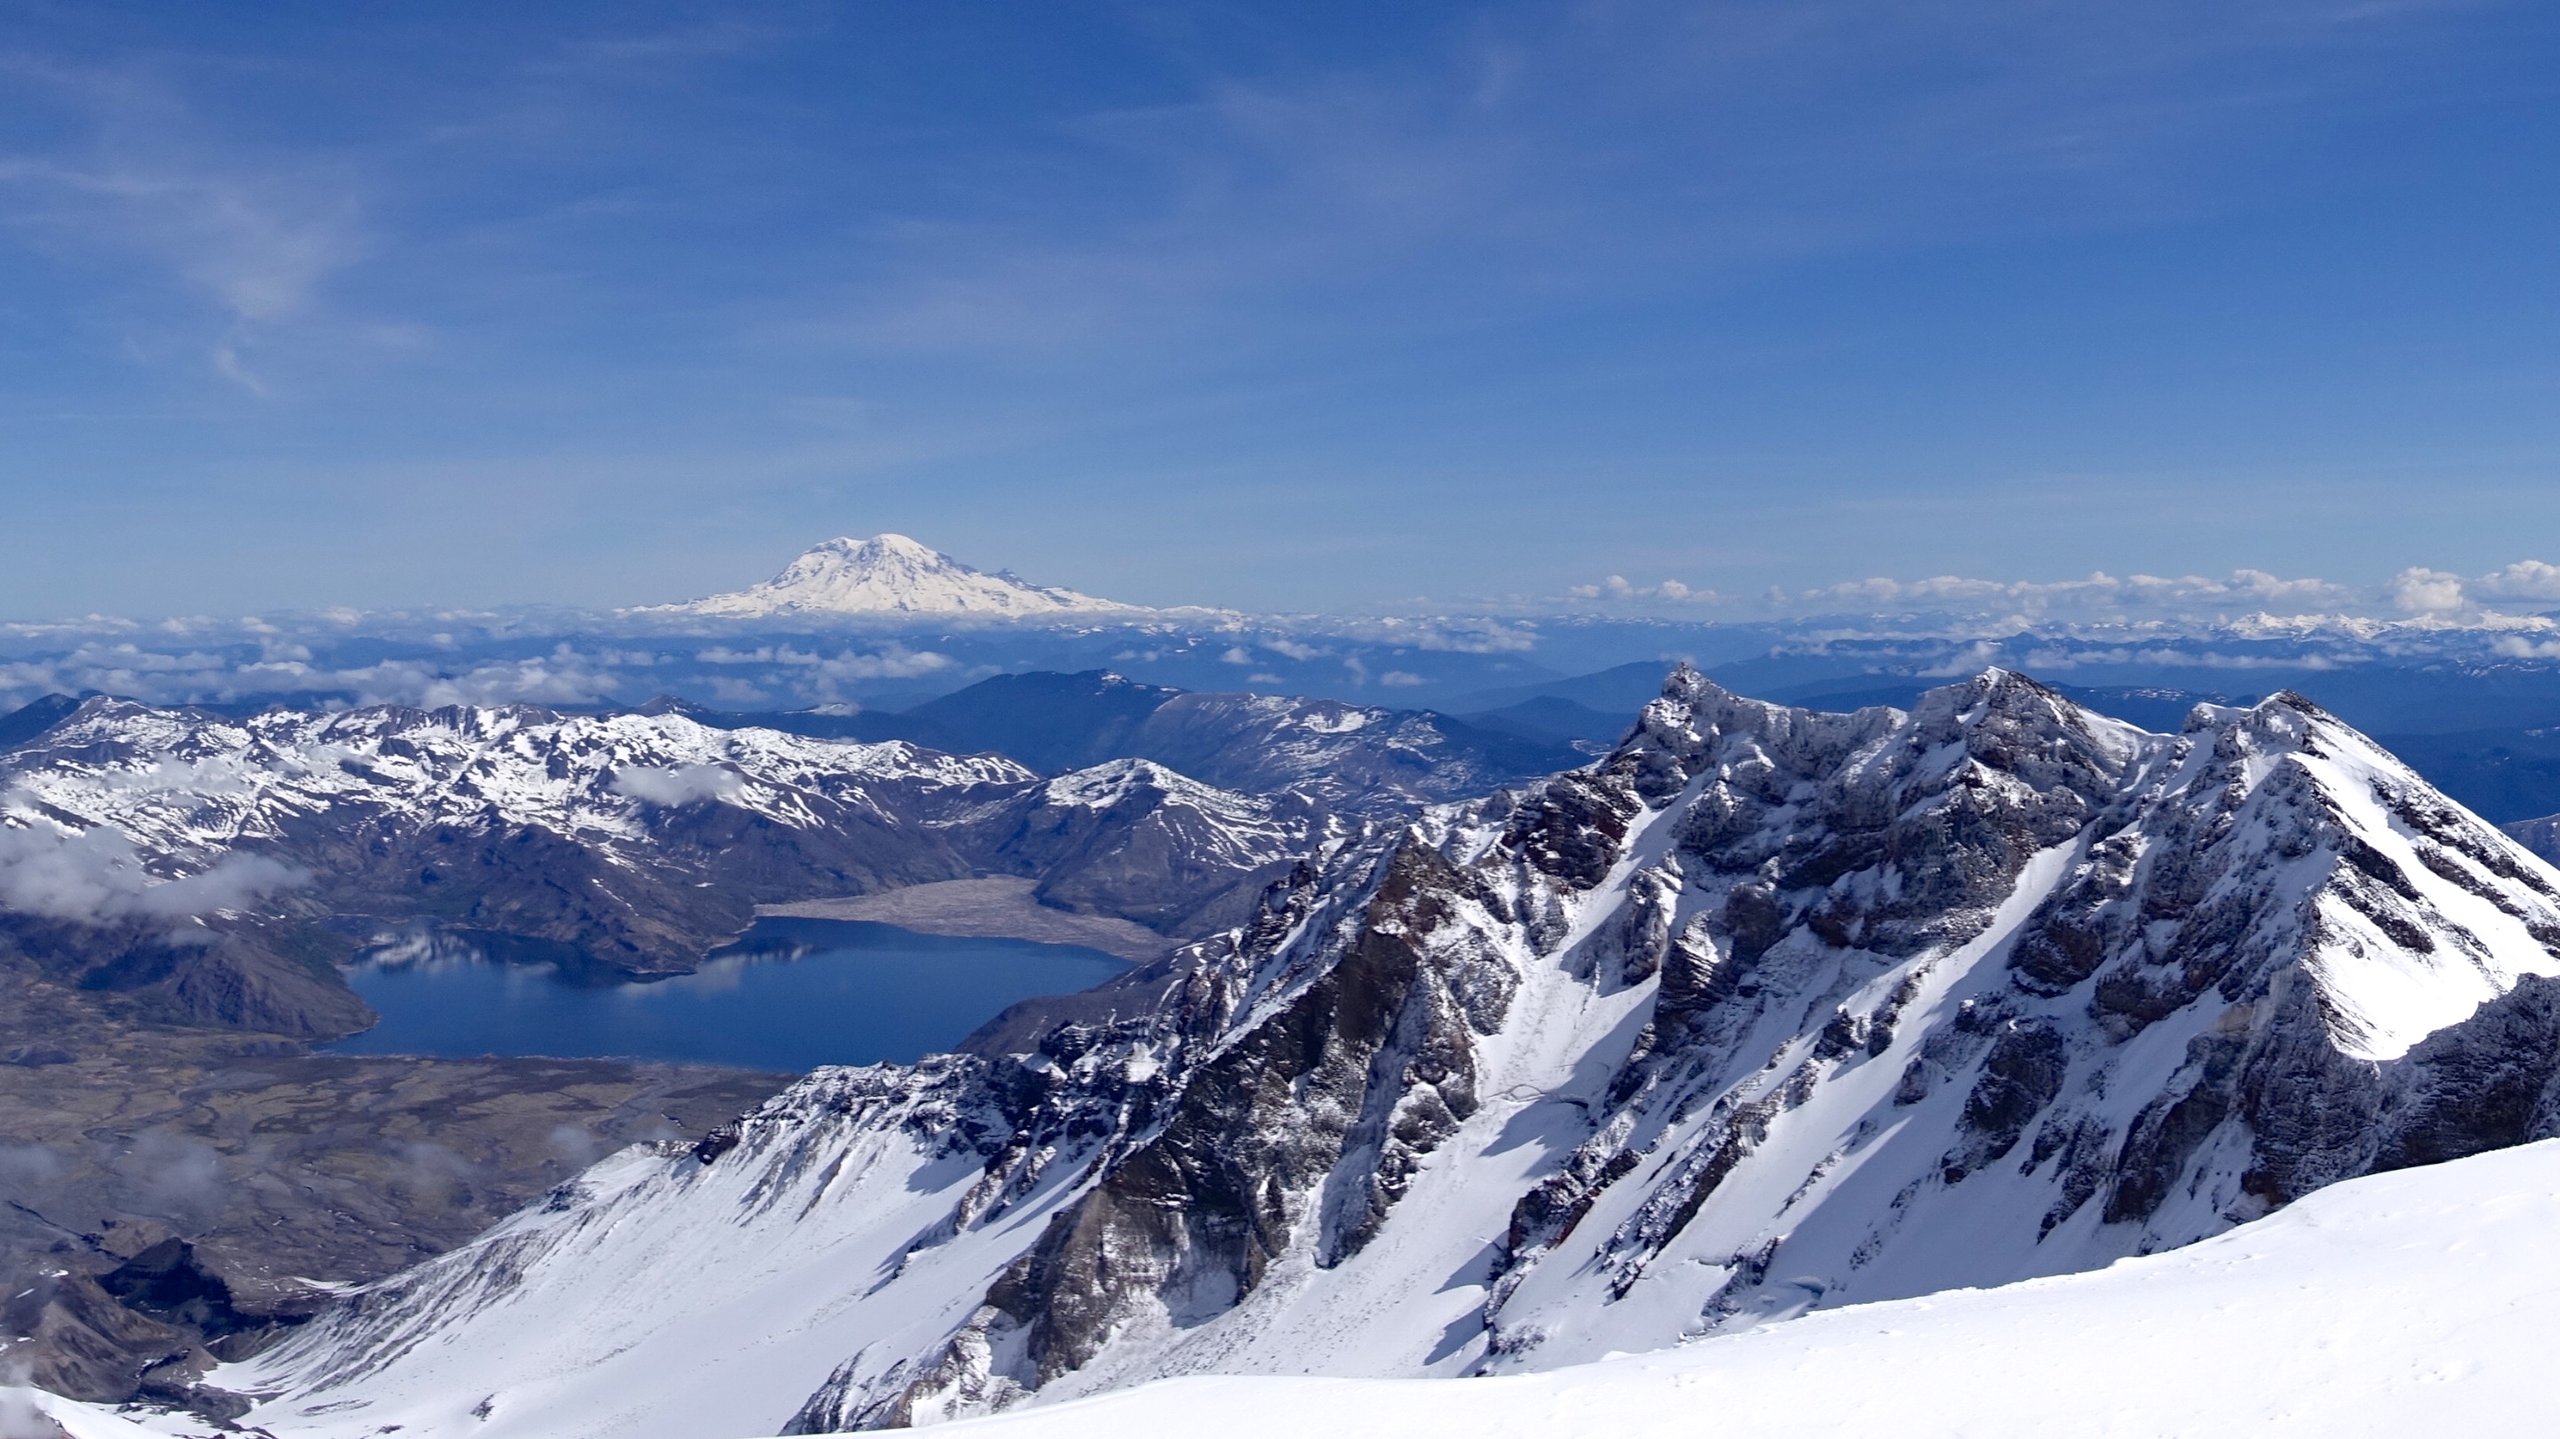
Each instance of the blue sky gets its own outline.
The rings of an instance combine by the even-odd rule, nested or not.
[[[2380,590],[2410,565],[2475,577],[2560,547],[2560,6],[2449,0],[2270,0],[2266,3],[1577,5],[0,5],[0,495],[11,536],[0,615],[229,612],[286,606],[642,602],[735,587],[825,535],[898,529],[980,564],[1139,602],[1312,609],[1561,596],[1614,575],[1736,595],[1948,574],[1999,582],[2261,570]]]

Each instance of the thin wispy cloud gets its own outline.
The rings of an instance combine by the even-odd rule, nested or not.
[[[256,346],[282,327],[312,320],[330,280],[362,257],[366,249],[358,187],[344,166],[308,151],[262,152],[224,140],[167,84],[142,72],[76,68],[17,56],[0,61],[0,70],[19,83],[20,102],[45,98],[63,137],[50,151],[0,151],[0,186],[13,196],[8,224],[20,240],[68,265],[121,267],[138,282],[129,289],[173,291],[195,314],[157,322],[197,329],[196,350],[204,366],[247,392],[267,392],[250,359]]]
[[[1840,0],[1496,6],[1367,14],[987,8],[465,9],[202,26],[174,13],[113,32],[67,9],[19,26],[0,103],[0,238],[23,262],[0,290],[27,333],[8,434],[54,548],[0,581],[7,613],[269,604],[627,602],[645,573],[713,584],[731,557],[888,527],[1144,602],[1352,608],[1416,591],[1560,590],[1614,570],[1661,602],[1822,587],[1841,575],[1996,574],[1944,501],[1998,483],[2067,491],[2096,474],[2122,502],[2043,514],[2033,542],[2057,573],[2221,574],[2242,558],[2285,574],[2327,564],[2337,537],[2262,507],[2186,544],[2174,509],[2210,470],[2242,492],[2420,452],[2444,470],[2498,464],[2546,518],[2554,438],[2517,396],[2545,327],[2523,302],[2462,333],[2513,330],[2413,369],[2466,303],[2426,251],[2469,235],[2491,256],[2527,256],[2542,200],[2504,176],[2542,123],[2511,104],[2546,19],[2523,3],[2171,5],[2101,11],[2009,0],[1884,9]],[[2490,557],[2438,544],[2460,520],[2405,498],[2384,500],[2462,574]],[[1707,583],[1677,568],[1678,535],[1754,560]],[[1733,534],[1776,495],[1826,523]],[[2340,292],[2377,327],[2369,341],[2334,333]],[[118,568],[113,549],[140,542],[169,563]]]
[[[836,313],[846,343],[1011,355],[1099,341],[1222,329],[1234,305],[1285,296],[1304,305],[1398,293],[1404,300],[1490,283],[1510,306],[1728,282],[1768,265],[1881,246],[1901,249],[1993,234],[2148,225],[2171,215],[2249,202],[2250,173],[2228,154],[2234,137],[2329,120],[2372,103],[2363,88],[2395,54],[2394,26],[2439,7],[2175,6],[2108,16],[2013,2],[1890,12],[1855,4],[1636,4],[1570,9],[1503,7],[1425,48],[1244,81],[1205,69],[1190,101],[1059,117],[1045,146],[981,159],[985,179],[869,231],[876,266]]]

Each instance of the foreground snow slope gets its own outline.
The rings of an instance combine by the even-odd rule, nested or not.
[[[1472,1380],[1182,1379],[952,1426],[953,1439],[1190,1439],[1211,1415],[1223,1439],[1388,1433],[1416,1439],[1544,1439],[1593,1432],[1624,1439],[1697,1435],[1710,1415],[1718,1432],[1825,1436],[2279,1434],[2327,1435],[2534,1432],[2547,1408],[2548,1335],[2560,1329],[2560,1142],[2548,1142],[2342,1183],[2277,1214],[2175,1253],[2123,1261],[2103,1271],[1847,1308],[1665,1351],[1522,1376]],[[0,1420],[43,1407],[76,1439],[131,1439],[201,1432],[205,1426],[160,1418],[143,1424],[48,1396],[0,1390]]]
[[[2531,1433],[2549,1422],[2549,1335],[2560,1329],[2560,1142],[2549,1142],[2341,1184],[2270,1217],[2172,1254],[2125,1260],[2103,1271],[1854,1307],[1666,1351],[1523,1376],[1475,1380],[1175,1379],[1113,1395],[953,1425],[952,1439],[1141,1439],[1195,1434],[1210,1415],[1224,1439],[1375,1433],[1418,1439],[1543,1439],[1580,1432],[1630,1439],[1721,1434],[1983,1436],[2229,1434],[2382,1435]]]

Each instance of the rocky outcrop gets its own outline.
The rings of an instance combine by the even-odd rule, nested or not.
[[[341,981],[322,950],[315,950],[290,928],[216,916],[214,923],[174,927],[167,922],[120,919],[79,922],[0,912],[0,955],[17,958],[45,977],[97,996],[126,1018],[149,1022],[248,1030],[300,1039],[326,1039],[353,1033],[373,1023],[375,1016]]]
[[[1473,1042],[1498,1027],[1510,994],[1509,973],[1487,952],[1444,942],[1452,926],[1474,923],[1447,860],[1427,846],[1407,841],[1380,860],[1355,941],[1337,961],[1229,1037],[1185,1079],[1180,1103],[1157,1130],[1119,1155],[1090,1191],[1049,1220],[1039,1242],[997,1280],[978,1314],[916,1383],[839,1412],[803,1409],[803,1432],[910,1422],[962,1399],[996,1403],[1083,1367],[1132,1323],[1194,1324],[1234,1306],[1310,1231],[1319,1267],[1342,1265],[1369,1242],[1426,1157],[1478,1108]],[[1012,1361],[997,1369],[979,1358],[999,1353]]]
[[[1321,855],[1354,833],[1305,796],[1289,792],[1272,801],[1210,787],[1150,761],[1125,759],[1077,771],[1027,789],[950,827],[954,846],[998,869],[1038,879],[1035,898],[1060,909],[1125,917],[1168,935],[1196,939],[1247,921],[1264,889],[1308,855]]]
[[[2503,826],[2504,831],[2531,852],[2548,862],[2560,863],[2560,816],[2548,816],[2543,818],[2514,822]]]

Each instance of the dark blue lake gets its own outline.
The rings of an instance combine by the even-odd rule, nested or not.
[[[522,947],[507,948],[449,935],[419,936],[373,950],[347,976],[354,990],[383,1017],[374,1029],[326,1047],[335,1053],[476,1056],[619,1057],[798,1071],[820,1065],[904,1061],[947,1049],[1018,999],[1083,990],[1127,970],[1125,962],[1091,949],[1018,940],[929,936],[873,922],[768,918],[693,974],[645,983],[607,982]]]

